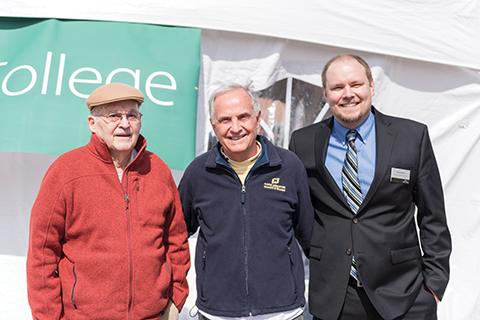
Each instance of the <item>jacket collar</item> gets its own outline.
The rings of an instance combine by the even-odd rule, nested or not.
[[[281,159],[277,152],[276,153],[275,147],[269,140],[260,135],[257,136],[257,141],[259,141],[262,147],[262,152],[259,158],[252,169],[252,170],[259,166],[265,165],[274,166],[281,164]],[[210,151],[206,161],[206,167],[217,167],[217,165],[229,167],[228,162],[220,151],[222,145],[218,142]]]
[[[87,145],[87,149],[96,157],[105,163],[113,163],[106,143],[101,140],[95,133],[92,133],[90,141]],[[134,163],[144,151],[146,148],[146,139],[140,134],[137,143],[135,147],[138,153],[136,157],[128,166]]]

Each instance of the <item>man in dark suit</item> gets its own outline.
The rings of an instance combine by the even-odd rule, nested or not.
[[[353,55],[339,55],[328,61],[322,72],[323,94],[334,116],[321,122],[296,131],[291,136],[290,149],[299,156],[308,172],[310,189],[315,215],[310,254],[310,284],[309,297],[310,311],[316,319],[328,320],[393,319],[436,319],[437,304],[444,294],[449,278],[449,258],[451,250],[451,240],[446,220],[442,187],[438,169],[426,126],[410,120],[383,115],[371,105],[375,87],[368,64],[360,57]]]

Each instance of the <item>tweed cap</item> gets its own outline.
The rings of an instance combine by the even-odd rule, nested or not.
[[[109,83],[101,86],[94,90],[86,100],[86,103],[90,111],[97,106],[119,101],[128,100],[134,100],[138,102],[139,106],[144,102],[144,96],[141,91],[129,85],[121,83]]]

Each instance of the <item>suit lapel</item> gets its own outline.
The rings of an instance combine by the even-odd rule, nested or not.
[[[316,167],[320,175],[324,180],[330,190],[332,190],[339,200],[344,203],[345,207],[348,208],[348,205],[342,192],[328,170],[325,165],[325,159],[329,141],[330,136],[333,124],[333,116],[316,132],[315,137],[314,146]],[[349,210],[347,214],[350,214]]]
[[[391,123],[384,115],[372,107],[372,110],[375,116],[376,138],[377,142],[376,149],[376,165],[374,178],[364,200],[361,205],[357,214],[363,214],[365,209],[368,208],[368,204],[371,200],[382,183],[385,175],[390,163],[390,159],[393,148],[393,144],[395,136],[394,131],[389,127]]]

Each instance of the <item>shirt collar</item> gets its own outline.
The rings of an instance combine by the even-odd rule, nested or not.
[[[358,133],[361,142],[365,144],[371,133],[374,128],[375,123],[375,119],[374,115],[371,111],[366,120],[359,125],[355,129]],[[346,136],[347,132],[351,130],[341,125],[335,118],[332,130],[332,134],[340,141],[344,144],[346,143]]]

